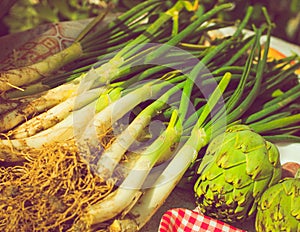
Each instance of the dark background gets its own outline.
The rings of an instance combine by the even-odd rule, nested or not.
[[[69,20],[76,20],[95,16],[100,11],[98,10],[105,7],[109,4],[114,4],[114,11],[124,11],[142,0],[2,0],[0,3],[0,22],[0,36],[5,34],[12,33],[29,29],[43,23],[55,22]],[[250,23],[259,26],[266,21],[261,11],[262,6],[266,7],[271,18],[276,26],[273,31],[273,35],[293,43],[300,45],[300,0],[213,0],[200,0],[199,2],[204,5],[207,10],[217,4],[228,2],[234,2],[235,8],[231,11],[221,13],[218,17],[223,20],[234,21],[238,19],[242,19],[248,6],[252,5],[255,9]],[[171,2],[176,0],[167,0]]]

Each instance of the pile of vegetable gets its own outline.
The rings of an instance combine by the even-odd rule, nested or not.
[[[276,183],[281,172],[278,152],[271,142],[284,141],[300,142],[299,125],[300,120],[299,103],[300,86],[295,72],[300,66],[297,56],[276,60],[268,58],[272,26],[267,11],[263,8],[267,22],[259,28],[247,25],[254,8],[249,7],[244,18],[234,23],[219,21],[217,15],[232,8],[233,4],[220,4],[206,11],[197,1],[167,1],[149,0],[137,5],[106,25],[101,24],[108,11],[102,13],[90,22],[70,47],[38,63],[0,72],[0,118],[1,122],[0,159],[0,213],[0,229],[7,231],[136,231],[142,228],[162,204],[189,168],[199,162],[204,172],[204,195],[208,186],[205,181],[225,178],[213,175],[228,175],[222,169],[233,166],[241,170],[246,166],[252,179],[246,176],[235,180],[257,196],[252,197],[243,189],[239,201],[242,211],[228,210],[222,220],[229,218],[241,220],[253,214],[257,208],[244,207],[256,202],[266,187]],[[224,131],[243,132],[245,139],[239,139],[239,132],[231,137],[240,143],[232,159],[222,153],[217,156],[216,144],[226,150],[235,146],[235,140],[223,138]],[[213,37],[214,31],[228,26],[235,26],[235,32],[229,37]],[[206,156],[202,158],[205,148],[214,138],[218,138]],[[230,170],[228,189],[233,188],[234,171]],[[252,148],[245,144],[249,135],[254,136],[257,145],[249,138]],[[249,36],[244,35],[243,29],[251,29],[254,33]],[[265,45],[260,44],[262,36],[267,37]],[[206,206],[217,198],[207,198]],[[202,187],[197,188],[198,182],[195,188],[197,195]],[[213,217],[218,217],[218,213],[213,212]],[[266,160],[271,163],[264,166]]]

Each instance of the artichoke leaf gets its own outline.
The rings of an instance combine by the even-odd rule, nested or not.
[[[246,206],[253,203],[254,199],[252,195],[252,191],[253,185],[250,185],[246,187],[241,189],[234,189],[232,195],[233,195],[233,199],[237,202],[239,206],[241,206],[245,208],[248,208],[244,206]]]
[[[202,174],[200,178],[204,180],[204,179],[207,180],[211,180],[215,179],[221,175],[222,175],[224,170],[217,165],[216,162],[212,162],[209,166]]]
[[[215,194],[211,189],[209,185],[204,185],[203,187],[205,186],[207,190],[205,194],[205,199],[210,203],[212,203],[213,202],[215,197],[214,198]],[[204,190],[203,188],[202,190]]]
[[[209,191],[215,192],[220,195],[226,194],[227,193],[232,192],[233,187],[229,184],[224,181],[224,176],[222,175],[220,176],[212,182],[208,180],[204,180],[198,179],[199,181],[196,186],[196,192],[198,196],[205,194],[205,196],[208,192]]]
[[[269,184],[268,183],[268,187],[270,187],[275,184],[279,182],[281,178],[282,174],[282,169],[280,164],[279,166],[273,169],[273,173]]]
[[[276,155],[280,152],[279,151],[276,145],[273,144],[268,141],[266,141],[266,147],[268,151],[269,159],[270,163],[274,166],[276,167],[280,165],[280,156]]]
[[[291,215],[297,219],[297,221],[298,219],[300,224],[300,197],[298,197],[294,199],[291,203]]]
[[[236,124],[238,125],[233,125],[227,128],[226,131],[226,132],[230,133],[234,132],[245,131],[251,130],[252,129],[248,126],[243,124]]]
[[[209,154],[214,155],[219,153],[221,148],[225,146],[232,141],[227,136],[225,141],[225,134],[220,134],[211,140],[207,148],[207,149],[206,153]],[[235,139],[233,138],[232,138],[233,141]]]
[[[203,174],[204,170],[206,170],[208,166],[212,163],[215,158],[213,154],[206,153],[203,157],[197,171],[197,175],[198,174],[201,176]]]
[[[241,151],[245,153],[249,153],[256,150],[261,147],[264,147],[265,145],[265,141],[263,137],[256,133],[252,131],[248,130],[249,131],[243,131],[239,133],[236,133],[236,141],[235,148],[237,148],[241,150]]]
[[[222,175],[218,177],[218,180],[210,183],[210,187],[212,190],[212,191],[216,192],[221,196],[226,194],[226,196],[231,192],[233,191],[233,186],[229,183],[224,180],[224,175]]]
[[[248,212],[247,214],[247,218],[253,215],[253,213],[250,209],[249,211],[249,208],[251,209],[252,204],[250,204],[252,203],[248,201],[248,203],[244,206],[242,206],[238,205],[235,209],[234,213],[236,218],[240,220],[244,219],[242,218],[246,219],[245,214],[245,209],[248,209],[247,212]],[[252,212],[251,214],[249,213]]]
[[[195,188],[195,192],[198,197],[202,197],[201,196],[208,193],[209,189],[209,184],[210,183],[206,182],[199,181],[199,183],[197,183],[197,188]]]
[[[231,153],[227,152],[221,153],[218,157],[216,161],[218,165],[219,166],[223,168],[230,168],[236,166],[237,166],[246,162],[245,156],[244,153],[239,150],[235,150],[235,149],[231,151],[229,152]]]
[[[248,211],[248,215],[254,215],[257,211],[257,203],[253,203],[255,204],[252,204],[250,209]]]
[[[232,135],[231,139],[230,137],[227,137],[231,135],[226,135],[226,141],[224,134],[223,134],[216,136],[210,143],[207,148],[206,152],[202,160],[198,169],[197,174],[199,174],[201,175],[204,169],[207,168],[208,164],[215,161],[217,155],[223,152],[226,152],[226,149],[224,149],[228,146],[232,146],[229,144],[235,139]]]
[[[267,196],[266,198],[266,194],[263,194],[259,202],[260,206],[260,207],[263,211],[266,210],[270,209],[271,206],[274,200],[275,201],[278,197],[279,199],[279,195],[281,194],[280,190],[279,190],[275,188],[273,188],[272,191],[268,191],[271,189],[267,189],[266,192],[268,192]]]
[[[261,179],[254,182],[253,189],[253,197],[254,197],[258,200],[259,198],[262,194],[267,188],[271,178],[269,177],[271,176],[264,178],[266,179]]]
[[[291,194],[294,198],[297,194],[299,197],[299,190],[300,192],[299,187],[300,189],[299,184],[296,183],[300,182],[300,179],[288,178],[282,181],[282,185],[284,189],[286,195],[290,196]]]
[[[248,175],[250,175],[253,180],[257,180],[266,178],[266,177],[270,176],[270,173],[272,173],[273,167],[269,162],[268,157],[267,150],[262,146],[261,146],[255,150],[249,153],[246,153],[246,158],[247,164],[246,171]]]
[[[289,205],[290,205],[290,199],[286,198],[282,198],[281,196],[282,196],[281,194],[277,196],[280,197],[274,200],[276,200],[276,204],[273,204],[278,206],[279,207],[274,207],[273,212],[273,220],[279,222],[284,220],[284,215],[287,213],[289,214],[290,212],[285,212],[285,211],[284,207],[280,207],[280,204]]]
[[[296,218],[299,222],[300,224],[300,179],[293,179],[294,194],[292,195],[291,208],[291,215]]]
[[[233,197],[233,195],[228,194],[227,193],[226,198],[225,204],[228,206],[230,206],[234,205],[236,202]],[[227,209],[229,210],[230,208],[230,207]],[[235,208],[234,206],[233,208]]]
[[[249,175],[245,172],[247,163],[244,163],[237,166],[231,168],[225,169],[224,170],[224,178],[227,183],[231,183],[232,184],[234,188],[242,188],[251,184],[253,181]]]

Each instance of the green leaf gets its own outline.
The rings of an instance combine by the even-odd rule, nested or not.
[[[46,5],[39,4],[35,6],[36,11],[40,14],[38,14],[40,18],[45,20],[49,22],[58,22],[59,20],[59,18],[55,10],[51,9],[50,7]]]

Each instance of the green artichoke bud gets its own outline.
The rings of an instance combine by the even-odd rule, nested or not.
[[[194,189],[196,196],[196,202],[202,212],[207,215],[223,221],[230,222],[242,221],[253,216],[256,211],[257,203],[264,191],[269,187],[277,183],[281,177],[281,168],[279,152],[275,145],[267,141],[261,136],[253,131],[247,125],[236,125],[229,128],[222,134],[214,138],[209,145],[198,170],[199,177],[195,184]]]
[[[260,232],[287,231],[288,232],[300,232],[300,178],[286,178],[279,183],[271,187],[264,192],[258,204],[255,225],[257,231]]]

